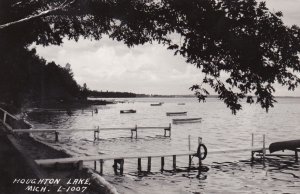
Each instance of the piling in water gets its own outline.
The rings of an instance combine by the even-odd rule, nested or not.
[[[103,164],[104,162],[102,158],[100,161],[100,175],[103,175]]]
[[[161,172],[165,171],[164,170],[164,165],[165,161],[164,163],[164,157],[161,157]]]
[[[141,158],[138,158],[138,172],[139,174],[142,170],[141,163]]]
[[[148,157],[148,163],[147,168],[147,172],[151,172],[151,157]]]

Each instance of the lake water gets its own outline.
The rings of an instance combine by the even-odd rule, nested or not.
[[[188,135],[191,135],[191,150],[197,150],[198,137],[202,137],[208,150],[223,150],[237,148],[250,148],[251,142],[251,133],[255,134],[255,146],[262,147],[262,135],[266,134],[267,147],[271,142],[295,139],[300,139],[300,98],[279,98],[274,108],[267,113],[257,105],[243,104],[243,110],[233,115],[223,102],[213,98],[209,98],[206,103],[198,103],[195,98],[136,98],[128,100],[135,103],[122,103],[90,107],[99,109],[99,114],[92,114],[90,110],[74,110],[70,116],[65,112],[50,111],[38,112],[29,115],[29,119],[35,128],[82,128],[86,129],[99,127],[103,128],[110,127],[159,126],[167,126],[171,123],[173,118],[185,118],[200,117],[204,120],[200,123],[172,124],[172,137],[164,137],[162,129],[138,131],[138,139],[130,139],[131,131],[106,131],[100,132],[100,140],[95,142],[93,132],[83,132],[61,133],[59,142],[54,142],[54,134],[39,134],[39,138],[55,147],[65,150],[75,156],[86,156],[104,154],[115,155],[150,154],[182,152],[188,151]],[[106,161],[104,167],[104,178],[113,184],[120,193],[166,194],[181,193],[300,193],[300,166],[291,158],[279,160],[275,159],[268,160],[265,166],[258,162],[251,165],[249,151],[240,153],[218,154],[209,154],[203,163],[209,168],[209,172],[203,172],[199,178],[196,170],[189,172],[185,171],[174,173],[170,171],[160,172],[160,158],[152,158],[152,173],[145,176],[137,176],[137,160],[125,160],[124,176],[113,176],[112,161]],[[177,157],[177,166],[184,170],[188,163],[188,157]],[[187,110],[187,116],[166,117],[166,112],[179,112]],[[166,158],[165,169],[172,170],[172,158]],[[120,114],[120,110],[133,109],[138,112],[134,114]],[[146,159],[142,161],[142,168],[146,171],[147,161]],[[163,106],[150,106],[151,103],[163,102]],[[197,160],[193,159],[193,164],[197,167]],[[185,103],[185,105],[178,105],[178,103]],[[94,167],[92,163],[87,165]]]

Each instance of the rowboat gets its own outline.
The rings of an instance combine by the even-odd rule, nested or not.
[[[187,112],[167,112],[166,115],[169,116],[181,116],[182,115],[183,116],[187,114]]]
[[[121,115],[123,113],[136,113],[136,110],[131,109],[129,110],[120,110]]]
[[[178,103],[178,105],[185,105],[185,103]]]
[[[171,120],[173,121],[173,124],[188,123],[192,123],[201,122],[202,120],[202,118],[188,118],[184,119],[175,119]]]
[[[164,103],[159,102],[161,103],[155,103],[149,105],[153,106],[160,106]]]
[[[292,151],[299,149],[300,147],[300,140],[291,140],[289,141],[284,141],[271,143],[269,147],[270,153],[282,150],[294,150]]]

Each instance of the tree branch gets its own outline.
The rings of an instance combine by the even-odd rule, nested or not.
[[[37,18],[41,17],[58,10],[66,8],[68,6],[69,6],[75,2],[77,0],[70,1],[72,2],[67,3],[68,1],[69,0],[65,0],[61,5],[55,8],[49,10],[43,11],[35,15],[32,15],[22,19],[15,21],[0,25],[0,30],[13,25],[24,22]]]

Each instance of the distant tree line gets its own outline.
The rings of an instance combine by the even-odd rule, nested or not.
[[[120,92],[106,91],[102,91],[90,90],[88,91],[88,95],[89,97],[102,98],[132,98],[137,97],[137,94],[128,92]]]

